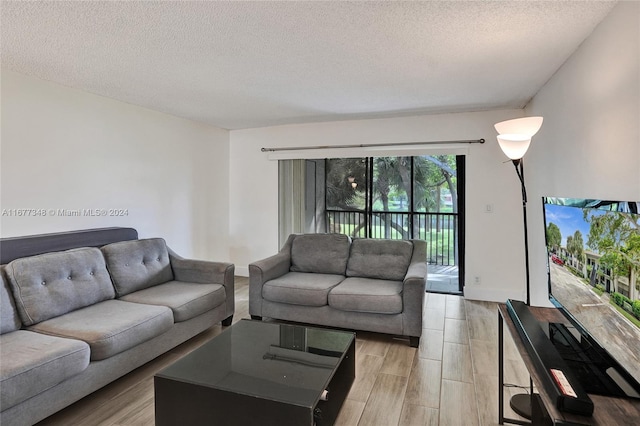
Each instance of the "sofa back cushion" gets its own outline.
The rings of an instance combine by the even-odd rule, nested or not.
[[[402,281],[406,274],[411,260],[413,249],[413,245],[410,241],[400,240],[372,239],[355,239],[352,244],[346,275],[352,277],[359,277],[383,279],[387,280]]]
[[[7,280],[5,278],[5,274],[4,267],[0,267],[0,334],[8,333],[17,330],[21,328],[21,324],[9,287]]]
[[[17,259],[6,265],[6,273],[22,323],[29,326],[102,301],[114,298],[115,292],[101,252],[96,248],[81,248],[67,251],[50,253]]]
[[[291,264],[290,271],[296,272],[320,273],[341,275],[345,274],[351,240],[348,236],[340,234],[305,234],[296,236],[292,243],[291,250]]]
[[[174,279],[173,273],[165,240],[161,238],[152,238],[112,243],[101,248],[106,260],[107,266],[112,278],[118,297],[140,290],[170,281]]]

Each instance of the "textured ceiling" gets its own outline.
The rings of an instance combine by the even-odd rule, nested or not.
[[[130,103],[229,129],[257,127],[279,124],[428,113],[523,107],[609,12],[616,2],[555,1],[301,2],[134,1],[124,2],[85,1],[19,2],[1,1],[1,67]]]

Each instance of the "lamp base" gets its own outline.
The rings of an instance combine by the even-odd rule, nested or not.
[[[531,395],[527,394],[518,394],[513,396],[510,400],[510,406],[513,411],[519,415],[527,419],[531,420],[532,416]]]

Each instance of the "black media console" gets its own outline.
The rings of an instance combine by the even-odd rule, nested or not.
[[[640,417],[640,399],[627,391],[627,396],[621,397],[598,384],[593,388],[591,383],[580,381],[586,376],[591,376],[589,380],[602,381],[603,376],[613,376],[615,384],[625,388],[624,383],[607,363],[602,364],[597,357],[593,358],[591,352],[600,350],[595,342],[586,342],[586,338],[558,308],[528,307],[524,303],[510,302],[508,306],[502,303],[498,304],[498,424],[573,426],[579,425],[602,426],[637,424]],[[505,417],[505,396],[509,396],[511,392],[505,388],[505,335],[511,338],[529,374],[536,393],[530,394],[531,412],[531,421],[518,418]],[[564,394],[550,372],[552,368],[561,371],[568,370],[567,380],[576,394],[576,398],[570,398]],[[592,414],[584,415],[573,413],[584,408],[585,401],[581,401],[577,390],[581,384],[592,404]],[[604,374],[589,373],[593,368],[600,369]],[[580,358],[587,355],[592,359],[583,363]],[[576,374],[576,362],[581,363],[577,368],[586,370]],[[565,362],[563,366],[559,361],[555,355],[559,355]],[[578,376],[578,385],[574,386],[575,376]],[[575,408],[579,409],[572,412],[566,410]],[[549,349],[548,343],[556,346]],[[547,355],[554,352],[550,360]]]
[[[507,300],[507,310],[515,325],[529,355],[539,374],[545,388],[559,410],[571,413],[588,416],[592,415],[594,406],[592,401],[578,379],[562,357],[541,326],[539,321],[533,316],[525,302]]]

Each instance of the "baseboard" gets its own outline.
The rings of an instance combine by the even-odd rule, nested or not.
[[[238,276],[245,277],[249,277],[249,273],[248,266],[246,267],[241,267],[235,266],[235,275]]]

